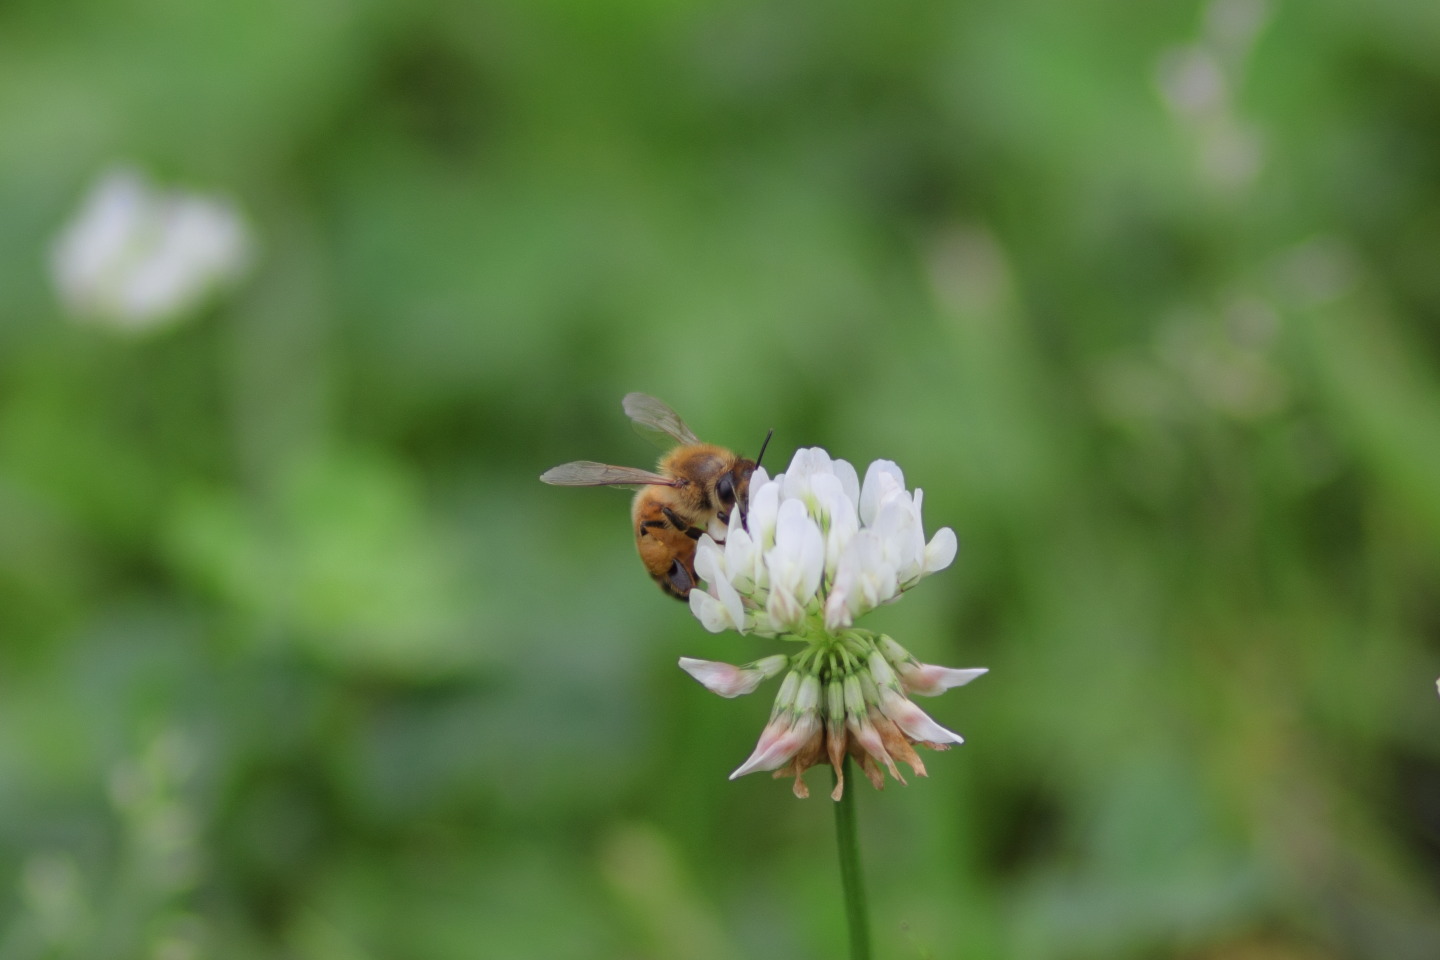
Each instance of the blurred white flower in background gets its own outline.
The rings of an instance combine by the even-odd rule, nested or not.
[[[254,241],[233,203],[216,196],[156,188],[134,169],[112,169],[101,176],[76,214],[52,245],[50,264],[55,289],[66,310],[77,318],[135,331],[152,328],[199,306],[217,290],[230,285],[244,275],[252,259]]]
[[[1207,186],[1227,192],[1242,192],[1255,184],[1266,162],[1266,149],[1261,132],[1243,118],[1234,93],[1241,86],[1250,52],[1272,14],[1268,0],[1212,0],[1202,11],[1201,35],[1192,42],[1165,51],[1156,62],[1155,79],[1163,103],[1171,111],[1192,146],[1197,173]]]

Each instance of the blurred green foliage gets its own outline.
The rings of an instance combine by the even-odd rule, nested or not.
[[[814,443],[858,464],[893,457],[926,492],[927,522],[960,532],[958,564],[874,620],[926,660],[993,671],[932,708],[971,742],[929,763],[931,779],[859,797],[878,952],[884,958],[1432,959],[1440,946],[1440,327],[1440,7],[1429,0],[935,3],[501,2],[13,0],[0,15],[0,958],[832,958],[844,949],[828,800],[797,801],[763,776],[727,783],[766,718],[767,695],[721,702],[674,668],[680,654],[740,662],[773,652],[762,639],[710,635],[644,577],[627,538],[623,493],[542,488],[538,472],[570,458],[647,462],[618,405],[629,389],[665,397],[707,438],[750,451],[773,425],[772,466]],[[47,249],[96,176],[115,162],[238,200],[263,249],[246,284],[170,329],[130,336],[63,317],[46,273]]]

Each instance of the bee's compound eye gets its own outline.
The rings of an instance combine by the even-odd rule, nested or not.
[[[693,580],[685,566],[677,559],[672,562],[668,576],[669,583],[677,595],[682,597],[688,594],[694,585]]]
[[[716,493],[721,502],[727,505],[733,504],[735,500],[734,479],[731,473],[725,473],[719,480],[716,485]]]

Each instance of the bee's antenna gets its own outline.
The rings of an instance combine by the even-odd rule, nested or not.
[[[755,463],[757,467],[759,466],[769,442],[773,436],[774,428],[771,428],[766,437],[755,460]]]
[[[738,504],[742,525],[742,527],[748,531],[748,496],[740,498]],[[755,468],[758,469],[766,449],[770,440],[773,436],[774,428],[771,428],[767,433],[766,437],[755,460]]]

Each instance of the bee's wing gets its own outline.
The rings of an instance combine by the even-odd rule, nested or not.
[[[673,441],[685,445],[699,444],[700,440],[675,411],[658,399],[642,393],[628,393],[623,400],[623,409],[633,422],[637,432],[662,446],[671,446]]]
[[[675,486],[675,480],[653,472],[637,468],[611,465],[590,461],[576,461],[557,466],[546,471],[540,478],[543,482],[556,485],[575,485],[582,486],[605,485],[660,485]]]

